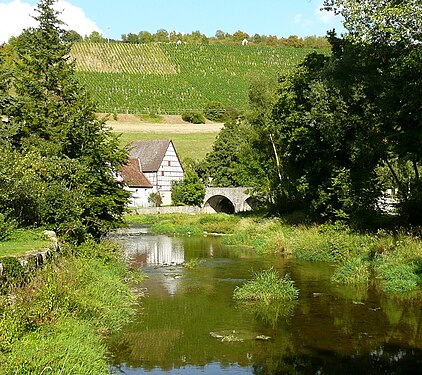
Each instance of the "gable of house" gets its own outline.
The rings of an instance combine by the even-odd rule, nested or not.
[[[129,152],[131,163],[136,167],[135,161],[137,161],[137,168],[149,182],[154,189],[159,192],[165,205],[171,204],[171,191],[173,182],[183,180],[184,175],[184,171],[174,146],[171,140],[151,140],[149,141],[136,141],[132,143]],[[129,174],[130,167],[127,167]]]
[[[129,152],[130,158],[135,158],[140,160],[141,164],[141,168],[142,172],[157,172],[169,147],[171,140],[149,140],[147,141],[136,141],[132,143]]]

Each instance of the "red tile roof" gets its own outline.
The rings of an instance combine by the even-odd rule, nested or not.
[[[140,164],[138,159],[130,158],[125,166],[123,166],[120,172],[124,182],[129,186],[134,187],[143,187],[152,188],[153,186],[146,176],[141,172],[140,168]]]

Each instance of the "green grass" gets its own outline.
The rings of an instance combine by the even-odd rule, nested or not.
[[[193,235],[205,232],[227,234],[221,238],[226,245],[255,248],[259,254],[279,254],[314,261],[331,262],[335,268],[332,278],[333,282],[350,285],[368,286],[371,281],[375,281],[380,288],[389,292],[418,291],[422,283],[422,243],[420,239],[409,234],[380,232],[375,234],[353,232],[349,229],[326,225],[322,226],[289,225],[280,218],[266,218],[262,216],[214,214],[198,215],[168,214],[166,215],[133,215],[125,217],[128,223],[151,225],[151,230],[156,233],[184,235],[189,233]]]
[[[98,111],[106,113],[145,113],[180,114],[188,110],[202,110],[210,100],[218,100],[226,106],[242,109],[246,107],[248,86],[251,78],[258,74],[276,78],[280,74],[288,74],[306,55],[315,50],[302,48],[285,48],[262,46],[210,45],[189,44],[178,46],[172,43],[138,44],[114,43],[101,44],[77,43],[72,48],[71,56],[76,59],[77,77],[88,89],[98,103]],[[317,50],[321,53],[329,53],[329,50]]]
[[[265,304],[270,304],[273,302],[286,300],[289,301],[297,299],[300,291],[294,286],[294,281],[289,278],[288,276],[280,277],[277,271],[271,268],[254,274],[253,279],[248,281],[241,286],[236,287],[233,294],[234,301],[248,301],[261,302]]]
[[[99,244],[92,242],[84,244],[81,249],[68,246],[62,246],[62,253],[72,255],[68,257],[58,257],[51,263],[35,272],[28,283],[21,287],[13,290],[14,299],[11,305],[5,296],[0,297],[0,374],[108,374],[106,358],[107,352],[102,339],[109,334],[118,330],[131,319],[134,313],[133,305],[135,298],[129,286],[125,281],[130,275],[119,256],[115,245],[104,243]]]
[[[207,153],[211,151],[213,144],[218,132],[212,133],[176,133],[158,132],[154,133],[148,132],[127,132],[121,134],[120,141],[122,145],[127,145],[136,140],[149,140],[172,139],[179,156],[182,161],[188,158],[196,160],[200,160],[204,158]]]
[[[45,250],[50,244],[50,242],[41,230],[16,229],[12,231],[9,239],[0,242],[0,257],[7,256],[16,256],[23,255],[29,251]]]

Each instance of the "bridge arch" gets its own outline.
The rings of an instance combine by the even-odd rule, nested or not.
[[[207,187],[203,207],[206,212],[217,212],[234,213],[252,210],[253,208],[251,196],[248,193],[249,188],[241,187],[232,188],[214,187]]]
[[[230,199],[223,195],[214,195],[208,199],[204,204],[204,208],[208,211],[221,212],[229,214],[231,214],[235,213],[235,206],[231,200]]]

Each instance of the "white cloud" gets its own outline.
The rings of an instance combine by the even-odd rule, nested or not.
[[[11,36],[17,36],[26,28],[36,26],[36,21],[31,17],[37,14],[35,11],[35,6],[20,0],[14,0],[8,3],[0,2],[0,43],[7,42]],[[74,30],[83,36],[88,35],[93,31],[101,31],[97,25],[85,15],[84,11],[68,2],[63,0],[58,0],[55,5],[55,9],[61,12],[60,19],[67,24],[64,28]]]
[[[306,29],[312,26],[313,24],[312,20],[311,20],[303,15],[304,14],[296,14],[293,19],[294,24],[299,25],[301,28]]]
[[[339,17],[335,15],[333,11],[331,11],[321,10],[322,6],[322,1],[315,9],[314,14],[317,19],[321,22],[326,25],[332,25],[337,23],[339,19]]]

